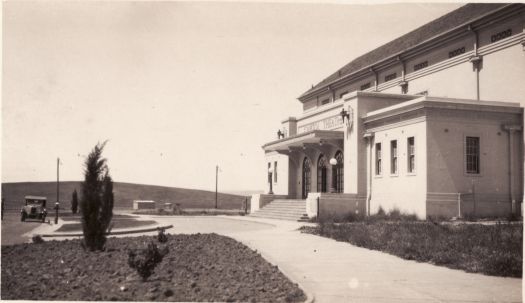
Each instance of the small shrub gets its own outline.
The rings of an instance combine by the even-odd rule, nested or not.
[[[34,235],[32,238],[32,242],[36,244],[44,243],[46,241],[39,235]]]
[[[169,252],[169,248],[167,246],[160,250],[158,248],[154,243],[149,243],[146,249],[141,249],[137,251],[133,250],[128,250],[128,264],[131,268],[135,269],[140,276],[141,276],[143,281],[146,281],[148,277],[152,275],[155,267],[162,262],[163,257]]]
[[[379,216],[385,216],[386,214],[382,207],[380,206],[376,215]]]
[[[166,234],[165,233],[165,229],[159,229],[158,235],[157,238],[160,243],[166,243],[168,240],[168,238]]]
[[[78,211],[78,194],[76,190],[76,188],[72,194],[71,205],[71,210],[73,214],[76,214]]]

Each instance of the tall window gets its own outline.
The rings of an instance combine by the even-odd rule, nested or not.
[[[335,156],[335,158],[337,161],[337,163],[335,167],[335,189],[337,193],[341,193],[343,192],[344,182],[344,162],[343,153],[340,151],[338,151]]]
[[[414,137],[409,137],[407,140],[407,171],[410,173],[414,173],[415,171],[415,142]]]
[[[390,145],[391,159],[391,174],[397,174],[398,172],[398,161],[397,144],[397,140],[392,140]]]
[[[466,173],[473,174],[480,174],[480,137],[466,137]]]
[[[277,183],[277,161],[275,161],[274,164],[274,182]]]
[[[381,175],[382,169],[381,164],[382,166],[381,151],[381,143],[377,143],[375,144],[376,156],[376,175]]]
[[[311,175],[310,174],[311,165],[310,161],[306,156],[303,161],[303,165],[302,180],[303,181],[302,188],[302,195],[303,199],[306,199],[310,190]]]
[[[321,154],[318,160],[317,175],[317,191],[320,192],[327,192],[327,163],[326,158],[322,155]]]

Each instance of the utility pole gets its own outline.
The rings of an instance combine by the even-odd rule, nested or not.
[[[57,158],[57,185],[56,183],[57,187],[57,197],[56,202],[59,202],[59,166],[60,160],[61,159]]]
[[[216,182],[215,199],[215,209],[217,209],[218,205],[218,170],[219,168],[217,164],[216,167]]]

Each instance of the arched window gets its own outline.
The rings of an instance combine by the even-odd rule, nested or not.
[[[305,199],[307,198],[309,191],[310,193],[311,173],[311,163],[310,161],[306,156],[303,161],[302,176],[302,198]]]
[[[334,158],[338,161],[334,168],[333,174],[334,178],[334,188],[337,193],[341,193],[343,192],[344,184],[344,161],[343,154],[340,150],[335,154]]]
[[[320,192],[327,192],[327,162],[325,157],[322,153],[319,157],[318,161],[317,170],[317,191]]]

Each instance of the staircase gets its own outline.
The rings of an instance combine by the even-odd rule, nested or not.
[[[276,199],[263,207],[249,216],[255,217],[277,219],[285,220],[298,221],[306,217],[306,205],[305,200],[285,199]]]

